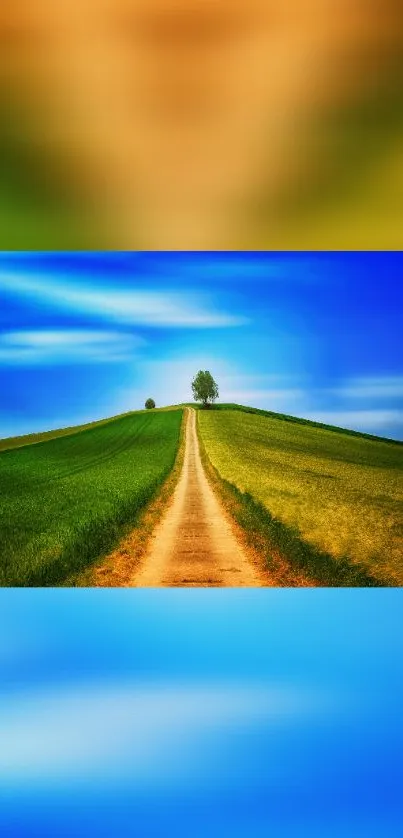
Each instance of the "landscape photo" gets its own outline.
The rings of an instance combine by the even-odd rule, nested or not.
[[[0,587],[219,587],[394,587],[403,585],[403,256],[397,252],[2,252],[0,262]]]

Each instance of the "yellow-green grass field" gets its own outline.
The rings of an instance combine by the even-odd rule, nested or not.
[[[256,501],[255,513],[263,507],[278,526],[275,546],[282,546],[282,552],[301,567],[320,584],[339,585],[358,584],[403,585],[403,445],[360,435],[248,412],[241,409],[198,411],[199,431],[203,446],[211,463],[221,477],[242,492],[249,494],[252,507]],[[303,553],[306,559],[289,546],[297,541],[308,547]],[[259,514],[249,517],[249,527],[259,519]],[[344,569],[338,580],[338,568]],[[271,538],[268,526],[267,539]]]
[[[153,411],[133,413],[107,421],[102,421],[86,428],[51,432],[54,438],[39,441],[37,436],[26,439],[37,444],[23,444],[20,438],[18,447],[0,451],[0,586],[46,586],[73,583],[75,574],[79,574],[118,543],[127,525],[135,525],[140,512],[156,493],[173,468],[179,444],[183,410]]]

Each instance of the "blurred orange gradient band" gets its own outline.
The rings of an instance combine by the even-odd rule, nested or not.
[[[0,245],[4,249],[401,249],[403,240],[403,98],[401,85],[402,7],[396,0],[15,0],[0,9]]]

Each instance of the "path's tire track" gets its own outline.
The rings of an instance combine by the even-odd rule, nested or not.
[[[201,460],[195,422],[196,414],[194,410],[188,410],[184,461],[182,471],[173,497],[173,501],[153,535],[146,560],[133,579],[132,584],[136,587],[205,587],[209,586],[224,587],[260,587],[268,584],[237,539],[230,523],[205,474]]]

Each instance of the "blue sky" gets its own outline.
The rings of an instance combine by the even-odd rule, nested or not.
[[[399,590],[210,590],[58,590],[0,590],[0,783],[2,790],[0,833],[11,838],[52,838],[56,835],[164,838],[168,835],[250,838],[396,838],[402,834],[403,806],[401,791],[402,761],[403,644],[401,594]]]
[[[80,423],[142,407],[149,395],[160,405],[191,400],[190,382],[197,369],[210,369],[219,384],[221,400],[247,404],[396,438],[403,439],[403,284],[403,256],[399,253],[210,253],[206,252],[8,253],[0,254],[0,437]]]

